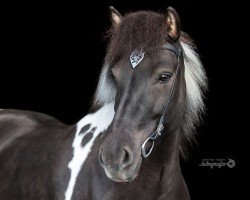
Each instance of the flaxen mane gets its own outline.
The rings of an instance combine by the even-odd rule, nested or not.
[[[105,61],[100,78],[95,96],[94,105],[98,105],[100,106],[106,103],[114,101],[116,94],[116,87],[110,69],[122,55],[127,52],[131,52],[135,49],[142,49],[145,51],[152,49],[167,42],[168,36],[164,15],[152,12],[142,11],[124,15],[122,22],[119,27],[113,28],[110,32],[110,40]],[[183,132],[181,148],[181,152],[185,154],[185,142],[194,140],[195,128],[199,123],[201,118],[200,116],[204,111],[205,106],[203,100],[203,94],[207,88],[207,80],[205,72],[198,55],[195,47],[191,39],[183,32],[180,37],[181,46],[183,47],[185,58],[184,62],[185,68],[186,94],[187,94],[185,117],[185,123],[181,126]]]

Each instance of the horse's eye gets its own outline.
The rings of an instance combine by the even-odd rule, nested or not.
[[[169,73],[162,73],[159,79],[159,80],[161,83],[165,83],[169,81],[168,80],[171,78],[171,74]]]

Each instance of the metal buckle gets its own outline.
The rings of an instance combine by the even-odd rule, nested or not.
[[[165,127],[161,124],[159,127],[159,129],[157,131],[159,136],[161,136],[162,132],[164,128]]]

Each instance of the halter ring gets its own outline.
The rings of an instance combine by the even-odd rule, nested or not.
[[[154,139],[151,137],[150,137],[146,139],[144,143],[143,143],[141,148],[142,152],[142,156],[145,158],[147,158],[151,153],[154,147]],[[152,141],[152,144],[149,150],[150,151],[146,151],[145,146],[146,148],[146,144],[149,142],[147,141]]]

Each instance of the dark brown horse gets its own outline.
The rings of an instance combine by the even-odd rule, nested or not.
[[[68,126],[53,118],[46,115],[27,111],[11,110],[0,110],[0,200],[37,200],[41,199],[90,200],[166,200],[183,200],[190,199],[187,187],[180,169],[180,155],[185,154],[185,143],[192,140],[195,128],[204,109],[203,92],[206,88],[206,76],[192,42],[188,36],[181,32],[179,16],[174,9],[169,7],[164,14],[142,11],[121,16],[112,6],[110,9],[112,25],[110,32],[110,42],[93,104],[93,111],[82,119],[76,125]]]

